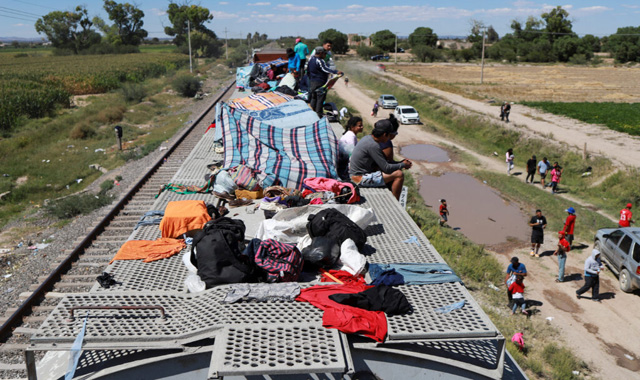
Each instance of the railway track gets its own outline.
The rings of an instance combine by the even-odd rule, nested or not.
[[[20,294],[18,307],[9,307],[1,320],[0,335],[0,379],[27,379],[24,351],[29,345],[29,339],[65,294],[88,292],[121,245],[127,240],[141,215],[152,206],[159,188],[170,181],[199,140],[213,118],[215,104],[229,95],[235,81],[225,85],[212,99],[211,103],[180,136],[128,192],[121,200],[104,212],[104,217],[93,225],[87,235],[73,242],[74,249],[63,252],[51,266],[50,275],[38,277],[38,282],[31,285],[27,291]]]

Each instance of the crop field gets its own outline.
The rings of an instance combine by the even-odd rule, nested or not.
[[[568,102],[599,102],[636,103],[640,102],[640,69],[624,67],[600,67],[553,65],[486,65],[484,71],[484,84],[480,85],[480,65],[437,63],[394,66],[389,64],[387,69],[409,76],[418,76],[425,84],[454,86],[462,93],[479,97],[518,102],[527,101]]]
[[[182,66],[188,61],[184,55],[160,53],[117,55],[43,56],[35,56],[20,54],[2,53],[0,57],[0,131],[10,130],[22,116],[31,117],[41,117],[51,112],[57,106],[68,106],[71,95],[95,94],[103,93],[121,86],[122,82],[140,82],[146,78],[158,76]]]

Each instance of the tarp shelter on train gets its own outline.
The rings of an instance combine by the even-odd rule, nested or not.
[[[268,121],[285,115],[282,111],[268,112],[256,115],[265,121],[250,116],[250,112],[243,112],[224,103],[220,108],[220,118],[216,128],[222,136],[224,151],[224,168],[232,168],[240,165],[244,165],[256,171],[256,175],[263,188],[273,185],[279,185],[290,188],[301,189],[305,178],[316,177],[336,178],[337,139],[325,117],[310,124],[300,124],[294,120],[309,120],[306,113],[314,113],[303,103],[297,103],[298,111],[292,111],[294,115],[289,117],[291,125],[271,125]]]

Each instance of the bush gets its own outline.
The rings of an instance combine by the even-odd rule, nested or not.
[[[86,214],[110,203],[111,202],[111,198],[103,194],[98,195],[88,194],[81,194],[72,196],[53,202],[46,206],[46,210],[49,214],[61,219],[71,218],[82,214]]]
[[[374,47],[364,46],[359,46],[356,51],[357,51],[358,56],[359,56],[365,59],[369,60],[371,56],[384,53],[383,52],[379,47],[372,46]]]
[[[175,78],[173,82],[173,87],[175,91],[186,97],[191,97],[195,96],[200,89],[201,85],[200,81],[195,77],[188,75],[182,75]]]
[[[126,110],[125,106],[112,106],[102,110],[98,113],[96,117],[99,122],[103,123],[112,123],[121,121]]]
[[[587,63],[587,57],[583,54],[575,54],[569,58],[569,62],[573,64],[578,64],[582,65]]]
[[[78,124],[71,130],[70,135],[70,139],[84,139],[92,137],[96,135],[96,129],[87,122],[85,121]]]
[[[412,54],[421,62],[432,62],[436,60],[442,59],[442,53],[439,51],[431,47],[423,45],[419,45],[411,49]]]
[[[104,180],[100,185],[100,193],[103,194],[110,190],[114,187],[114,182],[111,180]]]
[[[122,87],[122,91],[125,101],[132,103],[138,103],[142,101],[147,94],[146,90],[143,85],[134,83],[125,83]]]

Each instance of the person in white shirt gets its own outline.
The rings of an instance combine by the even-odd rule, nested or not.
[[[363,122],[361,117],[354,116],[349,119],[345,128],[345,132],[338,142],[338,173],[341,178],[345,179],[349,179],[348,166],[351,155],[358,141],[357,135],[363,131]]]

